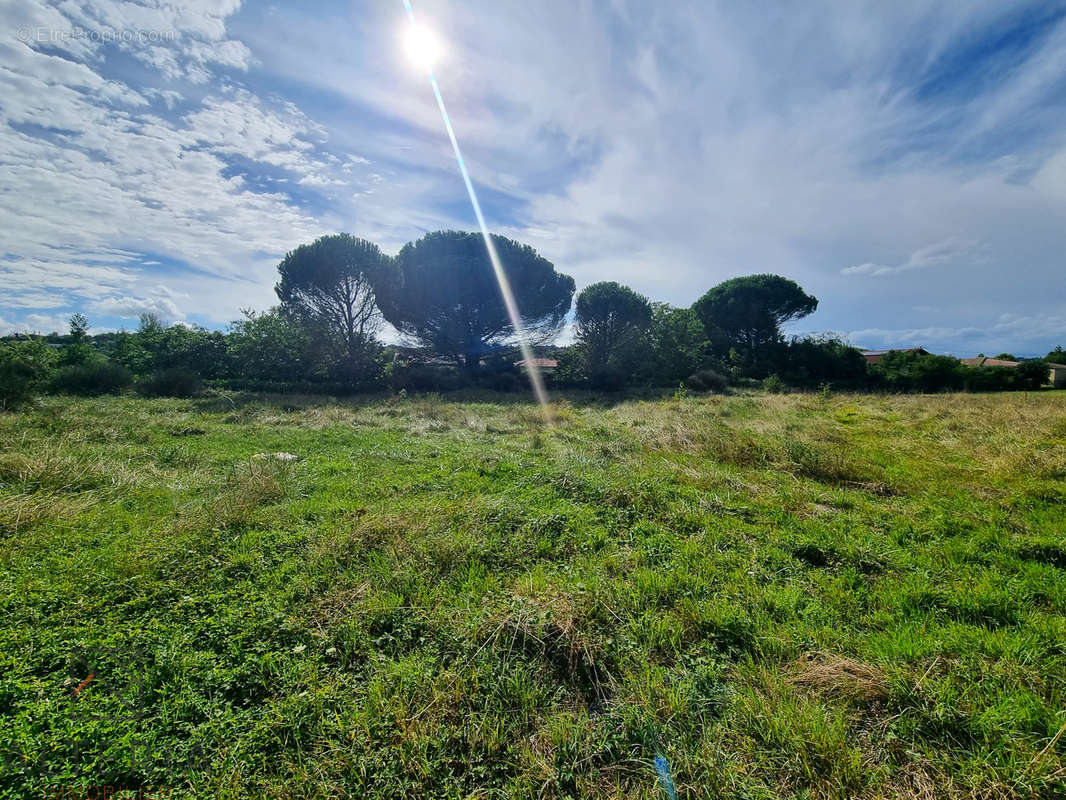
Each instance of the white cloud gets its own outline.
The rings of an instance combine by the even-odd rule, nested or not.
[[[1052,336],[1060,312],[1046,287],[1059,281],[1066,244],[1066,109],[1054,96],[1066,55],[1066,23],[1050,22],[1025,55],[956,73],[944,68],[975,42],[998,37],[1036,4],[985,0],[963,3],[815,3],[775,10],[692,0],[655,4],[624,0],[598,4],[476,2],[459,14],[444,0],[419,0],[418,13],[448,44],[438,77],[492,227],[533,245],[582,285],[606,278],[621,280],[656,299],[687,305],[715,282],[744,272],[773,271],[795,278],[822,300],[813,325],[903,337],[972,335],[1005,312],[1022,322],[993,331],[1003,337]],[[148,69],[114,73],[102,46],[81,40],[46,49],[0,42],[0,180],[0,230],[6,231],[0,277],[17,289],[0,310],[57,307],[62,303],[171,301],[180,312],[229,320],[240,305],[271,303],[275,261],[288,249],[325,231],[350,230],[392,250],[426,230],[474,225],[426,76],[405,63],[397,43],[403,11],[388,4],[310,10],[297,3],[256,4],[186,0],[163,4],[67,0],[53,7],[27,2],[0,7],[0,23],[177,31],[173,41],[122,45]],[[159,261],[189,263],[196,272],[160,268]],[[185,298],[152,293],[160,279]],[[884,281],[845,279],[843,275],[892,276]]]
[[[90,304],[88,308],[91,312],[128,319],[137,318],[143,314],[153,314],[164,320],[170,321],[183,320],[185,315],[179,308],[172,299],[164,296],[141,298],[129,296],[104,297]]]
[[[66,333],[69,328],[70,314],[45,314],[35,313],[27,315],[23,324],[19,326],[20,332],[46,334],[55,332]]]
[[[937,243],[926,246],[912,252],[906,261],[896,266],[888,266],[869,262],[841,269],[841,275],[862,275],[881,276],[892,275],[911,270],[927,268],[957,262],[973,254],[978,242],[974,240],[966,240],[953,237]]]
[[[1052,349],[1061,341],[1066,341],[1066,306],[1048,314],[1024,315],[1005,313],[991,319],[974,318],[970,324],[958,326],[930,325],[925,327],[906,329],[892,329],[870,328],[850,331],[847,336],[852,343],[865,347],[923,346],[961,356],[973,355],[979,352],[997,352],[1017,350],[1019,355],[1040,355]]]

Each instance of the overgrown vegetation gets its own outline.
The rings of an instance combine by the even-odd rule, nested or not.
[[[138,390],[150,396],[192,396],[204,380],[231,390],[336,393],[436,391],[482,388],[504,391],[530,390],[512,311],[518,314],[526,342],[556,363],[545,379],[554,388],[614,391],[685,386],[686,391],[724,391],[727,385],[762,386],[773,392],[828,387],[913,392],[1035,390],[1049,382],[1048,361],[1034,359],[1006,368],[972,368],[951,357],[895,350],[870,368],[859,350],[833,337],[786,337],[781,326],[814,313],[819,301],[791,280],[770,273],[732,278],[710,289],[688,309],[655,302],[614,281],[588,285],[572,303],[575,283],[529,246],[495,235],[490,238],[503,263],[516,308],[509,310],[481,235],[443,230],[425,235],[390,258],[371,242],[345,234],[328,235],[296,248],[281,261],[275,290],[281,305],[261,313],[249,309],[224,333],[143,316],[137,331],[91,337],[86,316],[72,315],[69,335],[52,334],[45,343],[58,352],[48,357],[37,338],[6,343],[0,351],[0,408],[15,407],[42,388],[73,394],[120,393],[136,379]],[[572,306],[577,341],[566,347],[553,346]],[[385,320],[412,346],[385,346],[376,336]],[[1049,353],[1049,361],[1062,360],[1061,347]]]
[[[556,396],[551,429],[522,395],[335,400],[213,392],[193,399],[44,397],[0,417],[0,744],[0,797],[41,796],[44,786],[168,787],[175,797],[662,797],[652,759],[666,757],[681,798],[1055,797],[1066,790],[1066,637],[1066,393],[974,395],[735,394],[605,402],[592,395]]]

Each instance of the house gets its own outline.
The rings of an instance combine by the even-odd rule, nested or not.
[[[982,368],[1016,368],[1021,362],[1010,360],[981,356],[973,358],[960,359],[961,363],[966,366]]]
[[[1017,368],[1021,362],[980,356],[974,358],[960,359],[961,363],[967,366],[982,368]],[[1048,383],[1056,388],[1066,388],[1066,365],[1054,363],[1048,363],[1049,371]]]
[[[531,361],[532,365],[545,372],[550,372],[557,368],[559,362],[555,359],[547,358],[533,358]],[[514,366],[519,369],[525,369],[531,362],[524,359],[514,362]]]
[[[1048,363],[1050,370],[1049,381],[1054,388],[1066,388],[1066,365],[1055,363]]]
[[[884,356],[890,353],[895,352],[915,353],[923,355],[929,355],[928,351],[920,347],[915,348],[899,348],[879,350],[868,350],[860,349],[861,354],[869,365],[877,364]]]

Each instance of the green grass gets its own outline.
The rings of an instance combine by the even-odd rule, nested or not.
[[[587,397],[557,398],[550,430],[524,398],[430,398],[348,401],[222,395],[192,401],[49,398],[0,420],[0,798],[40,797],[48,786],[140,786],[194,797],[664,797],[651,762],[659,752],[669,760],[680,798],[1062,797],[1066,779],[1066,678],[1066,392],[969,396],[770,395],[597,402]],[[294,453],[292,462],[255,454]]]

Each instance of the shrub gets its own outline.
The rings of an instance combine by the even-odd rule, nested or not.
[[[5,343],[0,343],[0,409],[14,408],[32,397],[48,379],[52,372],[56,354],[48,346],[38,339]]]
[[[957,358],[913,352],[891,351],[883,356],[879,362],[870,368],[870,375],[887,388],[898,391],[935,392],[962,388],[966,377],[966,372]]]
[[[512,371],[500,371],[484,375],[479,380],[479,384],[485,388],[495,391],[504,392],[513,392],[529,388],[529,382],[525,375]]]
[[[198,393],[201,387],[201,378],[197,373],[181,368],[171,368],[158,371],[138,382],[137,388],[140,393],[149,397],[190,397]]]
[[[703,392],[708,391],[719,393],[724,393],[728,385],[727,379],[722,375],[712,370],[702,370],[690,375],[686,381],[687,387],[695,391]]]
[[[830,337],[795,338],[773,350],[768,356],[768,361],[774,365],[770,373],[779,375],[784,382],[790,385],[809,387],[819,386],[828,381],[838,386],[857,386],[866,378],[867,370],[866,362],[858,350],[837,339]]]
[[[54,391],[67,394],[86,396],[94,396],[119,393],[132,383],[132,374],[122,365],[107,361],[90,361],[82,364],[75,364],[61,368],[56,374],[51,384]]]
[[[784,382],[778,375],[774,374],[764,379],[762,383],[762,388],[766,391],[772,394],[780,394],[784,392],[785,388]]]
[[[1049,382],[1050,369],[1047,362],[1041,359],[1023,361],[1014,370],[1014,381],[1016,388],[1038,390],[1045,384]]]
[[[613,392],[619,391],[625,387],[629,375],[626,370],[618,366],[610,365],[604,365],[589,371],[589,380],[591,387],[597,390]]]
[[[390,390],[394,392],[436,392],[453,391],[464,386],[464,379],[454,367],[404,362],[393,362],[385,367],[385,377]]]
[[[1014,370],[1009,368],[985,368],[964,366],[959,369],[963,377],[963,388],[970,392],[993,391],[1004,391],[1014,388],[1015,382]]]
[[[561,350],[556,354],[557,368],[550,376],[550,384],[557,387],[579,387],[585,383],[584,364],[584,354],[579,346],[571,346]]]

